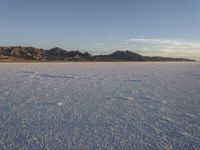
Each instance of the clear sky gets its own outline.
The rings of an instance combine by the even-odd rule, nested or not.
[[[0,45],[3,46],[13,45],[32,46],[48,49],[55,46],[64,48],[70,50],[80,49],[81,50],[91,51],[94,53],[107,53],[117,49],[125,50],[126,49],[138,52],[145,55],[154,55],[182,57],[182,56],[190,58],[200,59],[200,0],[0,0]]]

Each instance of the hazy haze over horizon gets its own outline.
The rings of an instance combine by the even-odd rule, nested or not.
[[[0,0],[1,4],[0,15],[1,22],[0,27],[0,46],[13,45],[32,46],[47,49],[57,46],[69,50],[73,50],[78,49],[88,51],[94,53],[108,53],[117,50],[130,50],[144,55],[155,56],[180,57],[190,58],[200,60],[200,29],[199,31],[200,22],[199,18],[200,14],[200,1],[196,0],[170,0],[166,1],[162,0],[156,0],[152,1],[146,0],[103,0],[99,1],[95,0],[42,0],[26,1],[28,0],[19,0],[15,1],[11,0]]]

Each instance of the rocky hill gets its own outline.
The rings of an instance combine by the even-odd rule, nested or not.
[[[61,48],[57,47],[47,50],[31,47],[13,46],[9,47],[0,47],[0,61],[6,62],[19,61],[194,61],[192,60],[181,58],[176,58],[156,57],[146,57],[130,51],[117,51],[111,54],[107,55],[95,55],[93,56],[87,52],[83,53],[79,51],[67,51]]]

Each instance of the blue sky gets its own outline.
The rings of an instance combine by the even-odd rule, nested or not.
[[[107,53],[117,49],[127,49],[138,52],[145,55],[150,55],[173,56],[177,57],[181,56],[198,59],[200,58],[200,0],[0,0],[0,45],[4,46],[11,45],[33,46],[47,49],[56,46],[71,50],[77,49],[88,50],[94,53]]]

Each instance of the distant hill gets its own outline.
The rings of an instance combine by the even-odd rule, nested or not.
[[[117,51],[113,53],[108,55],[99,55],[95,56],[96,58],[97,59],[111,61],[143,61],[145,60],[143,56],[133,52],[129,51]]]
[[[133,52],[129,51],[117,51],[112,53],[108,55],[93,55],[93,56],[87,52],[83,53],[79,51],[67,51],[61,48],[57,47],[47,50],[31,47],[13,46],[9,46],[11,47],[0,47],[0,61],[3,62],[33,61],[193,61],[195,60],[191,60],[182,58],[177,58],[157,57],[153,57],[143,56]]]

